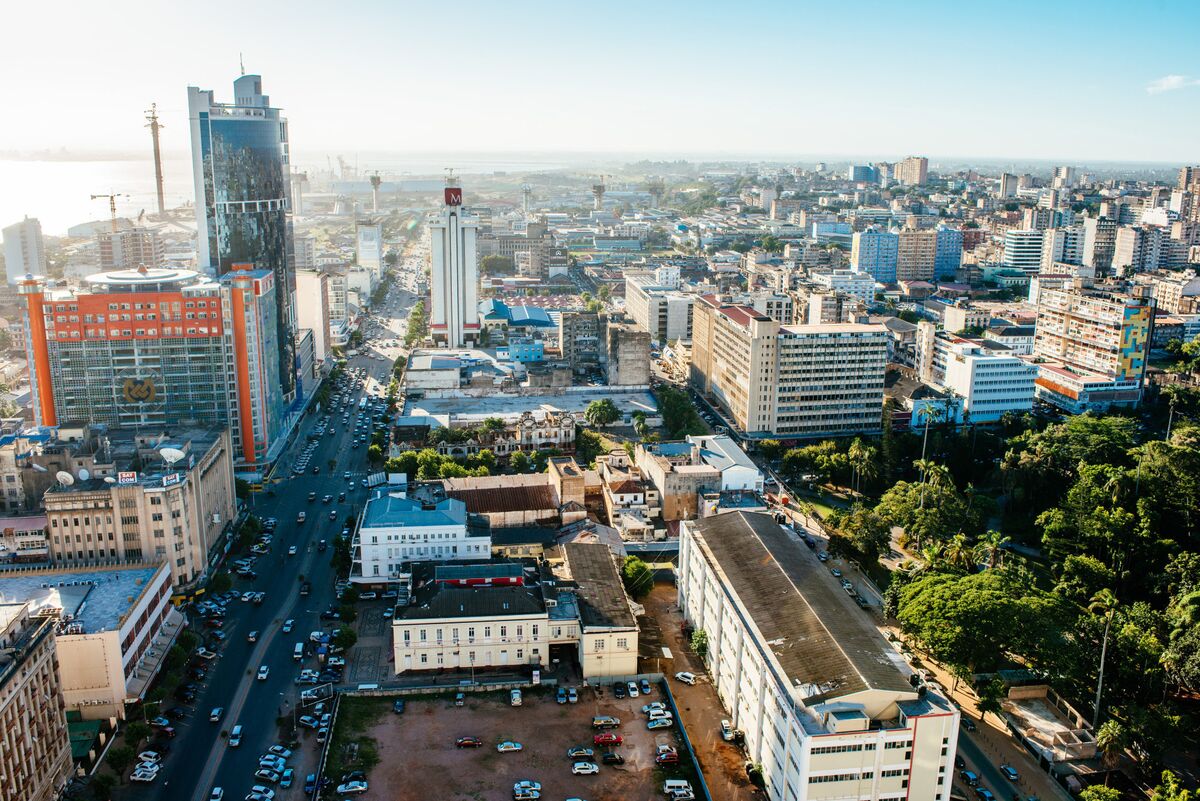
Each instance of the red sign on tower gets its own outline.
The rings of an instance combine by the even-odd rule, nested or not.
[[[462,192],[461,188],[453,187],[447,187],[444,191],[444,201],[447,206],[460,206],[462,201]]]

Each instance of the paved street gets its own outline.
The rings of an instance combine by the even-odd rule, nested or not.
[[[227,637],[187,718],[173,723],[178,733],[159,779],[149,785],[126,785],[120,796],[139,801],[206,801],[213,786],[221,786],[227,799],[241,799],[258,780],[253,778],[260,756],[279,740],[276,718],[292,714],[301,688],[294,682],[300,666],[293,659],[293,647],[315,629],[334,627],[318,617],[334,600],[334,576],[329,560],[331,549],[319,554],[316,545],[321,538],[331,543],[351,514],[360,510],[368,492],[359,483],[367,473],[365,444],[351,448],[353,426],[343,426],[341,414],[332,413],[326,434],[309,460],[310,472],[294,477],[291,468],[323,414],[306,415],[292,448],[281,458],[271,490],[254,495],[251,511],[261,518],[275,517],[279,521],[270,552],[255,563],[256,580],[234,579],[234,589],[266,592],[262,606],[232,601],[223,626]],[[377,348],[369,342],[349,364],[369,371],[363,390],[352,392],[349,409],[354,409],[363,392],[376,393],[388,383],[396,347]],[[377,681],[387,673],[386,650],[368,644],[350,649],[347,660],[346,682]],[[287,764],[295,770],[295,784],[280,794],[302,799],[304,775],[315,770],[318,752],[313,733],[302,729],[301,744]],[[398,289],[384,306],[384,314],[405,315],[416,298]],[[383,633],[382,609],[363,606],[361,624],[377,637]],[[222,735],[240,723],[244,729],[241,747],[230,748]],[[346,502],[323,505],[319,498],[346,491]],[[304,598],[299,596],[300,576],[312,581],[312,593]],[[209,723],[209,712],[217,706],[226,709],[220,724]],[[404,332],[400,319],[384,319],[390,330]],[[270,670],[267,680],[258,681],[254,673],[265,664]],[[295,619],[294,631],[286,634],[280,630],[285,619]],[[307,522],[297,525],[297,513],[308,512]],[[246,641],[251,630],[259,633],[256,644]],[[292,544],[299,549],[295,557],[285,555]],[[330,508],[338,510],[336,521],[328,519]],[[310,491],[317,493],[317,502],[306,500]]]

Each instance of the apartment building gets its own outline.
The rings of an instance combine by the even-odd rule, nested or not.
[[[1044,275],[1059,271],[1056,265],[1064,264],[1075,265],[1083,265],[1085,236],[1083,227],[1075,226],[1071,227],[1050,228],[1043,231],[1041,257],[1038,271]]]
[[[663,521],[667,521],[696,518],[700,512],[699,499],[703,494],[721,491],[721,471],[699,459],[698,447],[690,442],[662,442],[657,443],[641,443],[635,446],[634,460],[637,467],[658,492]]]
[[[828,575],[814,554],[776,524],[770,515],[737,511],[681,524],[678,580],[679,606],[688,625],[707,634],[709,643],[705,661],[715,689],[734,726],[744,733],[747,759],[761,766],[767,797],[773,801],[950,799],[960,712],[935,692],[918,691],[910,681],[911,672],[867,617]]]
[[[0,772],[4,776],[0,788],[0,797],[6,801],[55,801],[60,798],[71,776],[72,756],[59,678],[53,619],[33,614],[28,602],[0,603]]]
[[[296,304],[299,328],[312,330],[314,356],[317,360],[323,362],[328,360],[332,355],[330,335],[329,278],[328,273],[311,270],[296,270],[297,292]]]
[[[679,292],[677,288],[660,284],[656,275],[646,273],[626,276],[625,283],[626,313],[631,320],[644,330],[649,332],[652,340],[662,346],[677,340],[690,340],[692,335],[694,295]]]
[[[610,319],[607,323],[605,334],[605,349],[607,384],[611,386],[635,386],[648,385],[650,381],[650,348],[652,335],[643,328],[630,323],[614,321]]]
[[[175,586],[188,586],[207,574],[209,558],[224,537],[235,513],[233,450],[227,428],[177,431],[170,436],[116,429],[108,432],[110,455],[106,467],[96,473],[77,471],[69,482],[54,484],[43,497],[50,532],[48,542],[51,560],[60,565],[121,561],[166,561]]]
[[[1171,237],[1169,228],[1150,225],[1136,226],[1123,226],[1117,230],[1112,261],[1113,273],[1129,276],[1137,273],[1182,267],[1188,261],[1188,244]]]
[[[962,230],[945,226],[937,226],[936,231],[936,244],[934,273],[935,279],[954,279],[962,263],[962,259],[964,238]]]
[[[1148,353],[1153,333],[1155,306],[1149,287],[1136,284],[1128,294],[1121,285],[1105,285],[1085,289],[1081,280],[1057,287],[1041,287],[1038,296],[1034,356],[1040,359],[1037,396],[1073,413],[1119,406],[1136,406],[1141,400]]]
[[[924,320],[918,324],[916,348],[918,375],[923,382],[954,393],[962,402],[963,409],[974,423],[996,422],[1007,413],[1021,414],[1032,410],[1038,369],[1036,365],[1020,358],[999,342],[964,338],[936,331],[933,323]]]
[[[579,311],[564,311],[559,318],[559,340],[562,359],[569,364],[574,372],[580,375],[599,370],[605,359],[607,316],[602,313]]]
[[[850,264],[853,271],[867,273],[876,281],[883,283],[894,283],[897,279],[897,267],[899,240],[898,234],[872,226],[865,230],[854,233],[851,247]]]
[[[915,230],[905,228],[898,232],[896,271],[896,281],[932,281],[935,277],[936,251],[938,234],[936,229]]]
[[[874,277],[868,273],[851,269],[849,270],[833,270],[829,272],[814,273],[811,277],[811,282],[817,286],[855,298],[868,306],[874,302],[876,281]]]
[[[1100,217],[1085,217],[1083,221],[1084,241],[1083,264],[1093,269],[1098,274],[1106,274],[1111,265],[1114,253],[1118,224],[1117,220]]]
[[[722,304],[713,296],[704,296],[697,302],[690,377],[694,387],[721,404],[740,430],[751,436],[812,437],[876,432],[880,429],[887,333],[883,326],[858,324],[784,326],[748,307]]]
[[[1172,315],[1200,313],[1200,278],[1194,269],[1183,272],[1151,272],[1134,275],[1133,281],[1150,287],[1157,309]]]
[[[920,186],[927,183],[928,175],[928,159],[924,157],[910,156],[895,165],[894,172],[894,177],[900,184]]]
[[[605,543],[570,543],[562,546],[563,561],[555,570],[511,562],[489,561],[460,565],[422,565],[413,604],[398,609],[392,624],[394,667],[397,674],[434,670],[530,670],[549,667],[559,658],[575,662],[585,680],[614,676],[627,676],[637,673],[638,627],[623,587],[615,555]]]
[[[96,238],[101,271],[136,269],[141,266],[152,268],[163,266],[164,249],[157,231],[143,227],[132,227],[114,231],[99,231]]]
[[[1043,237],[1044,232],[1040,230],[1009,230],[1005,235],[1002,263],[1005,268],[1017,270],[1027,274],[1035,274],[1039,272],[1042,263]]]

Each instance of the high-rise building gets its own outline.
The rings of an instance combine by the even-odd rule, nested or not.
[[[1005,233],[1004,251],[1002,262],[1005,267],[1031,274],[1039,272],[1042,259],[1043,235],[1043,230],[1010,230]]]
[[[1178,189],[1196,194],[1200,192],[1200,166],[1185,166],[1180,169],[1177,186]]]
[[[1074,187],[1076,179],[1075,167],[1071,166],[1059,166],[1054,168],[1054,172],[1052,178],[1052,189],[1069,189]]]
[[[143,227],[132,227],[115,231],[99,231],[96,237],[100,259],[100,270],[105,272],[126,269],[136,269],[141,266],[152,268],[163,266],[163,247],[160,238],[155,230]]]
[[[1084,235],[1084,243],[1083,264],[1091,268],[1098,274],[1106,274],[1111,265],[1115,247],[1115,242],[1118,225],[1116,220],[1103,217],[1085,217],[1083,221]]]
[[[310,235],[295,237],[294,245],[296,269],[314,269],[317,267],[315,243],[315,238]]]
[[[9,284],[19,283],[27,275],[41,276],[46,274],[47,262],[40,220],[26,217],[21,221],[3,228],[3,237],[7,279]]]
[[[607,383],[611,386],[649,385],[651,376],[650,365],[650,334],[636,325],[626,322],[618,322],[608,319],[605,333],[605,344]]]
[[[356,259],[359,266],[367,270],[376,282],[382,277],[384,267],[383,236],[382,224],[373,219],[358,219],[355,227],[356,239]]]
[[[839,324],[785,326],[747,306],[721,304],[714,296],[703,296],[696,303],[692,344],[691,384],[726,408],[739,429],[752,436],[815,437],[877,432],[881,429],[884,373],[888,336],[883,325]]]
[[[71,776],[72,756],[64,708],[55,638],[56,621],[52,617],[34,614],[31,603],[0,603],[0,772],[3,776],[4,797],[19,801],[54,801],[61,798]]]
[[[848,170],[847,178],[849,181],[856,182],[874,183],[878,181],[878,171],[871,165],[851,165]]]
[[[476,253],[477,218],[463,215],[462,207],[462,189],[450,184],[444,189],[442,210],[429,222],[431,245],[430,327],[434,342],[450,348],[457,348],[478,341],[480,330],[478,310],[478,271]]]
[[[241,264],[273,273],[276,309],[272,341],[276,349],[278,386],[260,386],[262,392],[279,392],[285,406],[302,401],[297,396],[295,333],[295,258],[290,200],[291,182],[288,127],[278,108],[271,107],[259,75],[243,75],[234,81],[234,103],[215,103],[212,91],[188,86],[193,169],[196,203],[198,265],[218,278]]]
[[[927,183],[928,173],[928,159],[924,157],[909,156],[895,166],[895,178],[903,185],[911,185],[920,186]]]
[[[946,226],[937,226],[936,231],[936,244],[934,270],[935,279],[954,279],[962,263],[963,245],[964,238],[962,230]]]
[[[625,284],[626,312],[631,320],[644,330],[649,332],[653,341],[663,346],[678,340],[689,340],[691,336],[695,295],[678,291],[678,272],[668,270],[661,274],[639,273],[626,275]]]
[[[312,270],[297,270],[297,314],[299,328],[312,330],[314,355],[317,360],[323,362],[328,360],[331,354],[330,331],[329,273]]]
[[[999,180],[998,195],[1001,198],[1008,198],[1015,197],[1017,192],[1017,175],[1006,173],[1002,173]]]
[[[605,356],[607,317],[603,312],[599,313],[579,310],[562,311],[559,321],[559,340],[562,359],[569,364],[577,374],[585,374],[591,371],[599,370]]]
[[[1182,267],[1187,261],[1188,251],[1187,243],[1171,238],[1169,229],[1151,225],[1125,226],[1118,229],[1115,240],[1111,269],[1116,274],[1129,274]]]
[[[1042,252],[1039,273],[1052,274],[1060,271],[1055,264],[1083,265],[1084,243],[1084,228],[1076,226],[1045,229],[1043,233]]]
[[[1072,413],[1105,409],[1115,406],[1136,406],[1141,400],[1143,382],[1153,330],[1155,309],[1149,286],[1135,286],[1131,295],[1119,287],[1104,286],[1088,290],[1078,281],[1059,286],[1041,288],[1038,294],[1034,356],[1040,359],[1037,396]]]
[[[937,232],[934,228],[917,230],[905,228],[898,233],[896,272],[896,281],[933,281],[935,274]]]
[[[897,267],[899,235],[871,225],[864,231],[856,232],[853,236],[850,260],[852,269],[869,274],[877,281],[884,283],[894,283],[897,279]]]

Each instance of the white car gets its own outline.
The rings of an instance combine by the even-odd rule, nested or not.
[[[369,784],[365,781],[352,781],[339,785],[336,789],[336,793],[341,794],[357,794],[366,792]]]
[[[695,674],[688,672],[679,672],[675,674],[675,679],[683,683],[690,685],[696,685],[696,678]]]
[[[157,771],[145,771],[139,768],[131,774],[130,779],[132,782],[147,783],[153,782],[157,776]]]
[[[295,623],[294,619],[288,619],[283,622],[282,628],[282,633],[289,633],[293,630]]]
[[[634,698],[639,697],[639,689],[637,683],[633,681],[627,682],[627,691],[630,698]]]
[[[138,754],[138,760],[143,763],[150,763],[156,765],[161,762],[161,755],[154,751],[146,751]]]
[[[269,675],[269,667],[264,665],[258,669],[257,674],[257,680],[262,681],[267,679]]]
[[[224,793],[223,788],[218,786],[219,787],[214,787],[210,793],[209,801],[223,801]]]
[[[599,773],[599,769],[598,765],[592,762],[575,762],[572,767],[572,773],[575,775],[589,775]]]
[[[507,741],[497,744],[497,751],[502,753],[507,752],[516,752],[521,751],[523,747],[521,743],[512,741]]]
[[[295,556],[298,551],[297,546],[290,546],[287,551],[288,556]]]

